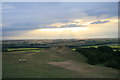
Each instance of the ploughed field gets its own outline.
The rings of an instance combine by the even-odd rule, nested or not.
[[[117,78],[118,76],[118,70],[116,69],[100,66],[91,65],[86,62],[86,58],[81,54],[69,48],[65,47],[55,47],[51,48],[41,49],[35,48],[37,49],[31,48],[24,48],[23,52],[21,49],[9,49],[8,51],[12,51],[13,50],[13,52],[3,52],[3,67],[2,65],[3,71],[3,78]],[[26,62],[19,62],[19,59],[26,59]]]

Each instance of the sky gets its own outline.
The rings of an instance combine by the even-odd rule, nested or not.
[[[0,27],[2,27],[2,38],[5,39],[76,39],[95,38],[117,38],[118,36],[118,3],[116,2],[4,2],[2,5],[2,15],[2,24],[0,24]]]

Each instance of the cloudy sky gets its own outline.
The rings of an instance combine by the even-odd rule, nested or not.
[[[2,27],[3,35],[2,39],[74,39],[93,38],[117,38],[118,36],[118,3],[116,2],[4,2],[2,6],[2,12],[3,22],[4,23],[0,24],[0,27]]]

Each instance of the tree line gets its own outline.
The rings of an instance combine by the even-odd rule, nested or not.
[[[100,46],[96,48],[92,47],[88,48],[78,48],[75,50],[79,52],[87,58],[87,63],[94,65],[101,64],[107,67],[115,68],[116,69],[120,69],[119,60],[120,62],[120,51],[118,50],[116,51],[112,50],[114,49],[108,46]]]

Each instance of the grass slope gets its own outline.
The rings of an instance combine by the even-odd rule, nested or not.
[[[3,78],[113,78],[118,77],[118,71],[115,69],[105,67],[97,66],[90,65],[86,63],[86,58],[82,55],[81,54],[70,49],[65,47],[53,47],[55,48],[45,49],[40,50],[40,52],[5,52],[3,54]],[[17,60],[21,58],[25,58],[27,60],[25,63],[21,63]]]

